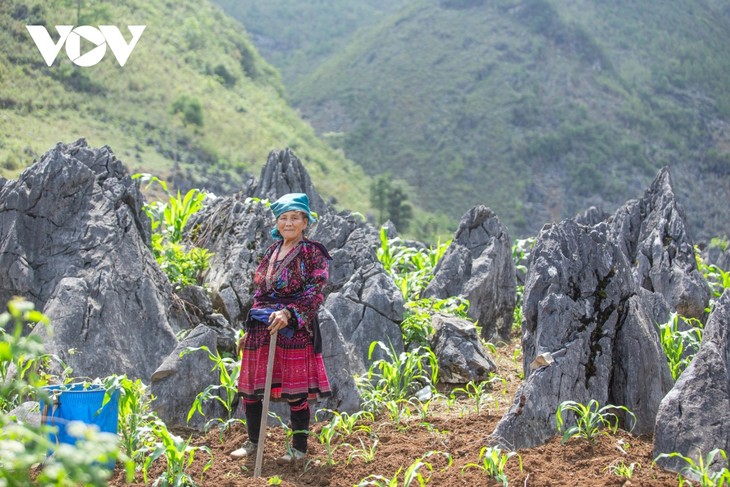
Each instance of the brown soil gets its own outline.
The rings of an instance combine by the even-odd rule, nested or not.
[[[208,460],[206,453],[198,452],[192,465],[188,470],[199,485],[223,487],[275,485],[271,480],[278,475],[282,486],[322,486],[353,487],[373,473],[391,480],[400,469],[397,486],[403,485],[404,473],[409,466],[428,452],[448,452],[454,462],[449,466],[444,455],[434,454],[424,459],[432,468],[423,467],[418,471],[434,486],[470,486],[501,485],[489,479],[483,468],[464,468],[469,463],[482,465],[479,454],[486,440],[509,405],[519,384],[518,368],[512,358],[512,347],[499,348],[495,358],[501,376],[507,380],[506,389],[501,383],[492,390],[477,414],[474,399],[461,398],[449,407],[445,401],[438,402],[424,424],[415,411],[404,425],[397,428],[385,413],[370,425],[379,442],[373,462],[367,464],[360,456],[347,462],[352,449],[345,442],[360,447],[359,439],[369,446],[373,439],[361,431],[347,438],[338,438],[332,444],[337,447],[329,463],[325,448],[315,437],[310,438],[308,460],[296,465],[277,466],[276,459],[285,453],[286,435],[282,428],[268,427],[261,478],[253,479],[254,461],[233,460],[228,453],[246,441],[245,427],[237,423],[221,434],[217,430],[193,436],[192,444],[209,446],[213,454],[213,466],[203,474],[203,466]],[[561,438],[554,438],[545,445],[521,450],[507,462],[505,471],[510,485],[541,486],[677,486],[677,475],[652,465],[652,438],[637,437],[620,430],[617,435],[601,435],[593,441],[572,439],[561,445]],[[636,464],[631,480],[614,474],[609,466],[621,464]],[[149,479],[154,479],[165,470],[164,458],[160,458],[152,468]],[[126,486],[123,472],[118,468],[110,482],[112,486]],[[143,485],[141,473],[136,475],[134,486]],[[323,422],[312,426],[314,435],[320,432]],[[420,485],[416,480],[411,485]]]

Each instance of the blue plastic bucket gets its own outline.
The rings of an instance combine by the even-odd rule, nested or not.
[[[57,427],[57,432],[49,434],[50,440],[55,443],[77,444],[77,438],[68,434],[66,427],[70,421],[80,421],[84,423],[96,425],[101,432],[117,434],[119,398],[119,390],[115,391],[108,402],[102,407],[106,389],[100,385],[85,385],[80,383],[58,386],[49,386],[42,388],[47,391],[50,400],[47,404],[42,400],[39,405],[44,424]],[[109,468],[114,468],[114,462],[110,462]]]

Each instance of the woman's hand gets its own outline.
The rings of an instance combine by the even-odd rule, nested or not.
[[[268,329],[271,335],[286,327],[288,325],[290,317],[291,316],[289,310],[284,309],[277,311],[273,312],[269,317],[269,323]]]

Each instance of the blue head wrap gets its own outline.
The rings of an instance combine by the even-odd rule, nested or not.
[[[277,219],[282,214],[291,211],[300,211],[307,214],[310,225],[317,221],[313,215],[309,207],[309,201],[308,196],[304,193],[290,193],[281,197],[269,206]],[[271,232],[272,237],[276,239],[284,239],[275,227]]]

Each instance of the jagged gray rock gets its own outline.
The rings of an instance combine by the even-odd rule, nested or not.
[[[525,381],[518,391],[513,404],[500,421],[492,436],[492,441],[513,448],[533,447],[557,434],[554,418],[558,405],[566,399],[585,404],[593,398],[601,404],[624,405],[636,414],[635,433],[645,433],[653,431],[655,415],[661,399],[671,386],[669,371],[657,334],[637,292],[626,257],[611,240],[606,223],[590,227],[567,221],[543,227],[531,255],[524,296],[523,343]],[[534,359],[546,353],[555,360],[549,365],[531,369]]]
[[[434,270],[434,277],[423,293],[423,297],[434,297],[442,299],[451,296],[462,296],[470,301],[468,317],[477,320],[482,328],[482,335],[485,339],[509,342],[516,299],[515,268],[512,258],[512,242],[507,230],[493,211],[482,205],[470,209],[462,218],[452,243]]]
[[[357,356],[366,367],[370,363],[367,352],[372,341],[382,341],[388,348],[391,343],[396,353],[401,353],[404,349],[400,327],[404,312],[404,301],[402,295],[389,276],[379,264],[371,264],[363,268],[357,269],[342,289],[329,295],[325,302],[325,306],[334,317],[344,338],[353,344]],[[373,360],[384,358],[384,354],[376,348]],[[360,374],[364,371],[352,371]]]
[[[353,413],[360,409],[361,397],[354,381],[353,372],[364,370],[364,365],[355,352],[353,345],[344,338],[335,319],[326,308],[322,308],[318,314],[321,333],[324,338],[322,354],[327,374],[332,390],[332,396],[320,400],[318,407]]]
[[[316,190],[308,173],[301,162],[291,149],[287,148],[283,150],[270,152],[258,182],[250,187],[248,196],[251,196],[274,201],[285,194],[300,192],[307,194],[310,202],[310,208],[321,216],[332,211]]]
[[[124,374],[147,381],[159,364],[177,343],[173,330],[189,326],[173,314],[172,292],[169,282],[157,265],[148,247],[150,235],[149,220],[142,210],[143,200],[137,183],[129,177],[125,168],[108,147],[93,149],[82,139],[71,144],[58,144],[15,180],[7,182],[0,191],[0,273],[0,302],[5,303],[12,295],[20,295],[30,300],[52,320],[52,335],[41,325],[33,331],[41,336],[48,352],[57,355],[72,368],[76,377],[101,377],[112,374]]]
[[[685,317],[702,319],[710,297],[709,286],[697,268],[693,242],[689,234],[685,216],[674,194],[669,168],[661,169],[642,199],[630,201],[616,211],[609,221],[613,237],[632,265],[634,280],[640,286],[650,291],[662,294],[672,310]]]
[[[275,225],[272,213],[263,203],[248,199],[240,193],[229,197],[220,198],[191,217],[186,228],[186,238],[196,245],[206,248],[214,254],[210,261],[210,267],[205,277],[205,285],[209,288],[214,310],[221,313],[235,327],[240,328],[253,303],[253,274],[264,251],[274,241],[268,232]]]
[[[718,448],[730,453],[730,291],[726,290],[717,303],[704,329],[703,338],[699,351],[685,371],[681,374],[673,388],[662,401],[657,415],[654,442],[654,456],[664,453],[678,452],[691,458],[696,462],[707,455],[712,450]],[[686,466],[684,461],[674,458],[658,461],[665,468],[676,471]],[[722,468],[718,463],[712,469]]]
[[[339,290],[349,280],[356,270],[374,264],[379,264],[374,249],[378,242],[378,233],[374,228],[348,212],[341,212],[336,214],[330,213],[323,216],[311,234],[313,239],[322,243],[328,250],[333,259],[330,265],[330,277],[326,289],[327,293]]]
[[[155,398],[152,404],[152,408],[168,427],[186,427],[202,430],[211,418],[226,418],[227,412],[217,400],[208,400],[203,408],[205,418],[196,412],[188,424],[186,417],[198,394],[211,384],[219,384],[218,370],[212,370],[214,363],[204,349],[180,355],[189,347],[197,348],[206,346],[214,355],[217,350],[217,333],[204,325],[198,325],[188,334],[167,357],[152,375],[150,391]],[[219,394],[225,398],[225,392],[221,390]]]
[[[460,384],[467,383],[471,381],[480,382],[488,380],[490,373],[495,371],[496,367],[481,343],[474,324],[470,321],[455,317],[437,314],[432,317],[431,323],[434,329],[434,333],[430,340],[431,348],[438,360],[439,368],[439,383]]]
[[[594,206],[592,206],[583,212],[575,216],[573,219],[576,223],[583,225],[594,225],[606,220],[612,215]]]

